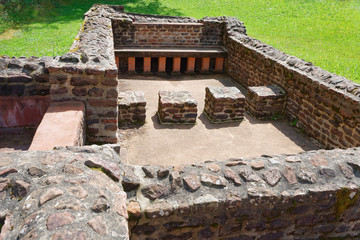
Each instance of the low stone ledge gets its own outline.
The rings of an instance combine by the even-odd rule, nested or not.
[[[83,103],[79,101],[66,101],[64,102],[55,102],[51,103],[40,124],[37,129],[30,147],[29,150],[37,151],[42,150],[50,150],[57,146],[82,146],[84,143],[84,117],[85,107]]]
[[[257,118],[263,119],[282,116],[285,107],[286,101],[286,95],[284,90],[277,86],[261,86],[257,87],[248,87],[248,92],[246,98],[246,110],[252,115]]]
[[[168,178],[159,179],[146,177],[145,169],[154,173],[163,167],[152,166],[148,167],[135,166],[132,172],[140,178],[140,185],[138,190],[128,192],[129,204],[137,207],[131,209],[131,214],[136,215],[136,220],[129,220],[129,227],[135,239],[141,239],[145,237],[159,239],[171,237],[200,239],[204,238],[217,239],[223,238],[228,239],[243,237],[247,239],[317,238],[324,237],[359,237],[357,225],[360,220],[359,206],[360,202],[359,178],[357,174],[359,164],[357,155],[359,148],[343,150],[338,149],[329,151],[322,150],[306,152],[294,155],[265,156],[253,159],[233,159],[223,162],[210,162],[202,164],[172,168]],[[156,194],[149,199],[142,189]],[[275,238],[275,233],[280,235]]]
[[[161,123],[168,123],[191,124],[195,124],[197,116],[197,101],[191,96],[190,92],[186,91],[159,91],[158,116]]]
[[[238,121],[242,120],[244,118],[245,104],[245,95],[241,94],[240,90],[235,87],[206,87],[205,103],[204,112],[209,119],[211,121],[215,123]]]
[[[144,93],[140,91],[129,91],[125,92],[120,92],[118,98],[118,103],[119,125],[129,123],[144,123],[146,118],[146,101],[144,95]]]

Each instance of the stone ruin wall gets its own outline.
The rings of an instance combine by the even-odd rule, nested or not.
[[[287,95],[287,102],[285,115],[291,119],[297,122],[297,126],[301,128],[314,139],[327,148],[346,148],[360,145],[360,85],[350,81],[343,77],[337,76],[315,66],[311,63],[286,54],[274,48],[248,36],[236,29],[239,27],[229,20],[226,27],[228,32],[224,35],[224,44],[228,51],[228,55],[225,65],[226,73],[238,82],[244,86],[259,86],[276,84],[284,89]]]
[[[118,48],[126,46],[132,47],[137,46],[154,46],[158,47],[165,46],[190,46],[194,47],[209,46],[222,46],[222,23],[218,21],[214,21],[206,18],[199,20],[193,18],[173,17],[151,15],[135,14],[123,14],[120,19],[113,18],[112,22],[114,37],[114,44],[115,48]]]
[[[26,108],[40,103],[36,120],[31,122],[32,125],[38,125],[46,111],[50,101],[79,100],[84,102],[86,109],[86,131],[88,143],[117,143],[117,124],[118,120],[117,101],[117,69],[113,49],[113,39],[110,16],[115,12],[116,6],[106,9],[95,5],[85,15],[83,24],[69,52],[59,57],[47,57],[39,59],[27,58],[10,58],[4,57],[0,59],[2,71],[0,77],[0,90],[1,98],[7,101],[1,103],[1,109],[9,113],[9,107],[17,110],[19,103],[19,96],[25,97],[30,96],[31,102],[26,97],[21,106]],[[24,112],[21,120],[34,113],[34,107]],[[12,125],[7,124],[2,121],[0,127],[10,127],[22,125],[18,121]],[[16,106],[9,106],[10,99],[15,102]]]
[[[39,124],[49,104],[50,99],[49,94],[50,94],[49,75],[47,68],[45,68],[45,63],[48,59],[47,57],[41,58],[8,58],[2,57],[0,60],[0,133],[2,128],[9,128],[30,126],[35,126]]]
[[[257,239],[360,238],[359,186],[360,182],[359,148],[311,151],[296,155],[263,156],[255,159],[233,159],[223,162],[214,162],[182,167],[124,166],[115,155],[107,150],[87,146],[82,148],[73,148],[45,153],[18,153],[1,156],[0,173],[0,199],[7,202],[1,205],[0,220],[5,223],[1,231],[0,238],[23,236],[85,237],[131,239]],[[360,142],[359,113],[359,85],[283,53],[247,36],[244,25],[233,18],[207,18],[211,23],[220,26],[219,32],[224,31],[223,42],[229,53],[225,66],[227,74],[245,86],[255,86],[277,84],[287,92],[288,100],[286,115],[297,119],[300,127],[328,148],[337,147],[343,148],[358,146]],[[22,71],[33,79],[29,83],[41,83],[40,93],[49,96],[54,100],[70,99],[86,101],[88,135],[96,142],[113,141],[117,133],[113,125],[117,119],[117,110],[113,105],[117,96],[114,91],[117,72],[114,57],[111,18],[118,19],[126,16],[113,6],[94,6],[85,15],[84,23],[69,53],[45,63],[44,71],[37,77]],[[123,189],[127,192],[129,234],[125,219]],[[17,85],[8,82],[11,78],[0,76],[0,88]],[[114,183],[99,171],[110,173],[110,179],[118,178]],[[58,219],[66,222],[63,226],[55,225]],[[74,198],[73,202],[64,201],[69,197]],[[85,201],[83,205],[78,205],[78,199]],[[59,188],[48,193],[51,187]],[[54,210],[55,203],[60,209]],[[110,186],[112,190],[103,190]]]
[[[125,175],[122,181],[123,187],[128,195],[129,228],[131,239],[250,239],[335,239],[360,238],[360,202],[359,179],[360,175],[359,148],[344,150],[327,150],[311,151],[296,155],[265,156],[253,159],[230,159],[224,162],[210,162],[188,166],[172,167],[144,166],[125,166]]]

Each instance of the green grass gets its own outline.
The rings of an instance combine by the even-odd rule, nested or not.
[[[205,16],[234,16],[245,22],[249,35],[273,46],[287,53],[311,62],[329,71],[345,77],[360,84],[360,1],[356,0],[226,0],[146,0],[92,1],[88,0],[78,1],[62,1],[58,0],[52,5],[47,4],[45,8],[38,7],[33,11],[27,11],[18,21],[16,13],[13,16],[15,24],[10,25],[3,21],[0,25],[0,32],[9,27],[14,28],[18,25],[19,30],[9,39],[0,41],[0,55],[26,56],[59,55],[67,52],[82,22],[82,15],[90,8],[93,3],[103,3],[124,5],[126,11],[155,14],[186,16],[201,18]],[[32,16],[30,20],[24,20],[28,15]]]

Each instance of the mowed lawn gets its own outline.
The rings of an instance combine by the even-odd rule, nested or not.
[[[95,1],[85,0],[81,1],[63,0],[61,5],[53,6],[47,6],[48,9],[34,10],[32,18],[20,24],[18,28],[8,29],[0,35],[0,55],[21,56],[41,56],[48,55],[53,56],[60,55],[68,51],[75,36],[82,23],[83,14],[95,3],[119,4],[125,6],[125,11],[154,14],[188,16],[199,18],[206,16],[233,16],[245,22],[249,36],[256,38],[285,52],[311,62],[329,71],[345,77],[360,84],[360,0],[354,0],[180,0],[143,0]],[[0,24],[0,31],[6,27],[4,22]]]

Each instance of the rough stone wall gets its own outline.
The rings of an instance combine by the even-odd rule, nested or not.
[[[223,22],[218,20],[217,18],[206,18],[199,20],[188,18],[170,18],[166,19],[162,16],[151,15],[151,16],[144,15],[129,14],[123,14],[122,18],[113,19],[113,28],[115,49],[125,46],[197,46],[217,46],[222,45],[222,38]]]
[[[198,165],[174,167],[140,166],[126,167],[125,175],[122,181],[124,189],[128,192],[129,229],[131,233],[131,239],[269,239],[302,239],[359,238],[360,226],[359,148],[345,150],[313,151],[295,155],[266,156],[254,159],[233,159],[223,162],[210,162]]]
[[[119,157],[108,144],[103,146],[71,147],[46,152],[34,151],[0,154],[0,220],[6,220],[1,222],[0,240],[15,239],[129,239],[128,231],[126,205],[126,194],[122,190],[122,186],[118,183],[123,171],[119,165]]]
[[[62,66],[49,68],[51,88],[50,92],[52,101],[75,100],[83,101],[86,107],[85,120],[86,118],[86,126],[87,142],[103,143],[116,143],[117,141],[116,133],[117,129],[117,99],[118,93],[116,88],[118,83],[116,79],[117,73],[113,71],[96,70],[91,68],[87,69],[75,68],[72,65],[66,66],[66,64]]]
[[[327,148],[346,148],[354,146],[360,146],[360,85],[354,83],[342,77],[332,74],[313,65],[313,64],[288,55],[255,39],[250,38],[246,34],[242,33],[233,21],[228,21],[227,26],[227,34],[224,34],[224,44],[228,51],[228,56],[226,60],[225,67],[226,73],[244,86],[263,86],[275,84],[283,88],[287,95],[287,99],[286,114],[291,118],[312,137]]]
[[[18,58],[0,57],[0,128],[5,127],[35,126],[39,124],[48,106],[49,102],[50,87],[49,82],[49,74],[45,64],[53,59],[49,57],[39,58]]]
[[[118,75],[113,48],[113,37],[110,17],[116,12],[113,7],[105,5],[95,5],[86,13],[83,24],[69,52],[58,58],[58,61],[54,62],[49,67],[51,88],[50,92],[52,101],[71,100],[79,100],[84,102],[86,107],[86,127],[87,141],[91,143],[113,143],[117,142],[117,120],[118,116],[117,103],[117,75]]]

